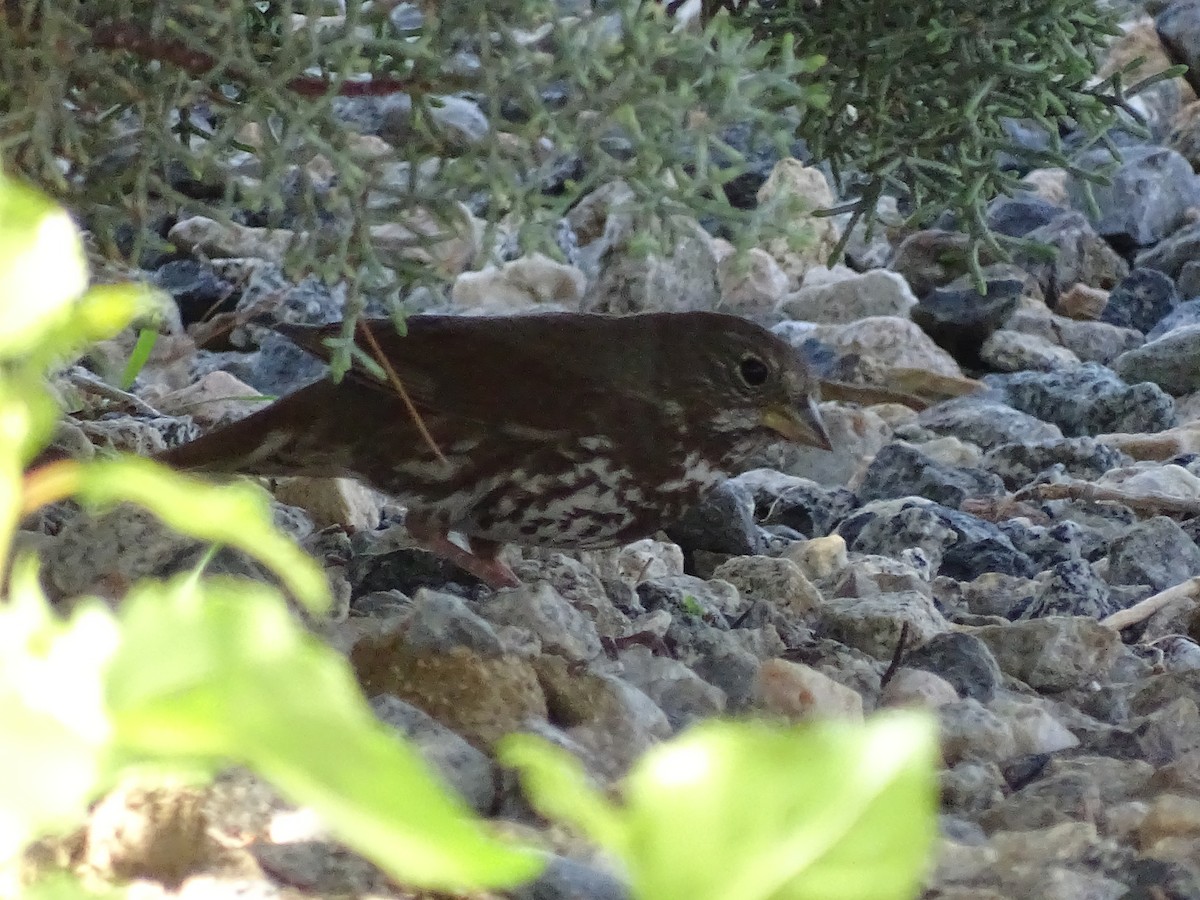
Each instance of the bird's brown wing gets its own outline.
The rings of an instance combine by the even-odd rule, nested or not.
[[[663,415],[655,396],[661,377],[655,371],[654,335],[604,316],[570,317],[572,327],[565,328],[568,318],[553,314],[513,316],[411,316],[407,321],[407,334],[401,337],[388,319],[360,320],[357,346],[370,357],[377,355],[360,330],[368,328],[376,344],[418,408],[473,420],[537,429],[589,433],[596,409],[619,407],[618,422],[632,429]],[[280,325],[276,330],[307,351],[328,362],[333,353],[325,342],[341,334],[341,324],[322,326]],[[349,376],[376,390],[394,393],[394,388],[357,365]],[[622,342],[621,351],[614,354],[613,341]]]

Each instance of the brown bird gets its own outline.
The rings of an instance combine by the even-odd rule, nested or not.
[[[360,320],[357,345],[368,355],[382,355],[413,402],[421,424],[392,384],[357,366],[339,383],[321,379],[258,412],[156,457],[177,468],[274,476],[351,476],[393,496],[408,508],[406,528],[421,545],[496,587],[520,583],[496,555],[504,543],[583,549],[616,546],[651,535],[674,521],[765,446],[780,439],[831,449],[815,403],[817,380],[794,349],[766,329],[735,316],[706,311],[623,316],[559,313],[495,317],[413,316],[402,338],[389,320]],[[329,360],[327,340],[340,334],[340,324],[321,326],[278,325],[276,329],[310,353]],[[449,540],[452,530],[469,540],[470,551]]]

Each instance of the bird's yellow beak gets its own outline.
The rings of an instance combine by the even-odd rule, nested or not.
[[[809,398],[795,406],[781,404],[769,407],[762,414],[762,424],[793,443],[829,450],[833,448],[814,400]]]

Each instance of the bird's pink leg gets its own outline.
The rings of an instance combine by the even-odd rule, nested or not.
[[[470,540],[473,550],[464,549],[449,539],[447,529],[433,525],[410,514],[405,524],[409,533],[420,547],[454,564],[478,578],[493,589],[517,587],[522,584],[510,567],[497,558],[501,544],[476,538]]]

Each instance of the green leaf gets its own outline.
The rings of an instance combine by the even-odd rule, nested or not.
[[[158,338],[157,330],[144,328],[139,331],[137,342],[131,353],[122,377],[121,386],[126,391],[132,386],[137,376],[148,361]]]
[[[0,716],[4,737],[0,742],[0,768],[20,776],[0,779],[0,861],[20,851],[27,842],[51,828],[80,820],[102,777],[102,757],[110,732],[103,697],[103,673],[118,647],[119,635],[111,613],[99,602],[80,605],[67,623],[54,614],[39,587],[35,564],[28,557],[14,563],[8,604],[0,605]]]
[[[327,580],[317,563],[273,526],[267,493],[249,482],[214,485],[193,477],[175,472],[152,461],[135,457],[123,457],[118,459],[98,461],[81,466],[75,492],[82,501],[95,504],[112,504],[127,501],[143,506],[180,532],[240,549],[269,567],[298,599],[314,612],[326,610],[330,602]]]
[[[30,373],[18,371],[10,375],[0,374],[0,573],[5,569],[13,534],[22,511],[24,466],[48,440],[57,420],[59,410],[47,391],[42,379]]]
[[[110,670],[108,696],[116,731],[116,744],[127,756],[148,760],[180,754],[236,759],[251,765],[295,802],[313,806],[341,839],[405,883],[445,889],[511,885],[534,876],[541,862],[531,852],[507,846],[487,835],[462,802],[442,788],[418,755],[386,730],[370,711],[344,658],[301,628],[275,590],[240,580],[179,578],[166,584],[136,586],[120,609],[124,643]]]
[[[534,752],[525,744],[501,757],[521,767],[528,791],[539,809],[577,825],[622,860],[637,897],[647,900],[780,900],[901,900],[915,896],[927,865],[935,829],[934,731],[927,718],[910,714],[881,717],[863,727],[831,722],[783,729],[760,723],[708,723],[648,753],[630,773],[616,824],[596,813],[597,797],[578,777],[565,777],[563,766],[550,751]]]
[[[19,357],[41,346],[47,337],[67,320],[72,304],[83,292],[87,283],[87,272],[82,243],[77,229],[65,211],[34,190],[0,174],[0,358]]]
[[[500,764],[520,771],[523,785],[530,797],[534,799],[540,812],[552,819],[572,825],[604,846],[614,848],[622,843],[624,825],[622,811],[616,808],[591,784],[581,762],[570,753],[537,737],[519,733],[505,736],[497,746],[497,760]]]

